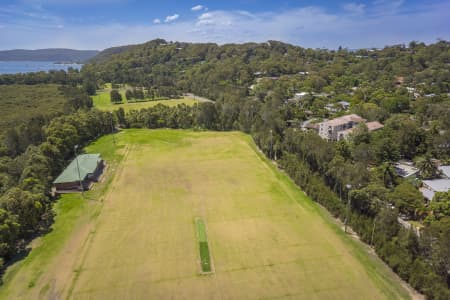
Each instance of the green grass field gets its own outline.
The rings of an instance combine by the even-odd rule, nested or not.
[[[38,242],[28,257],[8,269],[0,294],[1,299],[248,299],[274,298],[295,299],[394,299],[410,297],[392,273],[380,260],[369,254],[362,244],[348,236],[284,174],[258,152],[250,137],[239,132],[199,132],[175,130],[142,130],[126,130],[116,135],[118,146],[114,149],[111,136],[104,136],[86,149],[90,152],[100,152],[109,164],[105,181],[86,194],[87,201],[78,196],[64,196],[56,205],[58,215],[52,231]],[[195,219],[200,216],[207,226],[208,251],[214,264],[214,274],[203,277],[199,271],[199,234]]]
[[[197,217],[195,221],[198,238],[199,247],[200,263],[201,268],[202,272],[207,273],[212,271],[211,265],[211,261],[209,249],[205,223],[204,223],[203,219]]]
[[[92,97],[94,104],[94,106],[101,110],[108,111],[112,111],[117,109],[121,107],[126,111],[132,110],[134,109],[139,110],[139,109],[152,107],[158,104],[161,104],[169,106],[175,106],[179,104],[193,105],[199,101],[192,98],[186,97],[179,99],[156,100],[152,101],[138,102],[127,102],[125,95],[125,90],[121,90],[120,93],[122,94],[123,104],[115,104],[111,103],[109,91],[99,92]]]

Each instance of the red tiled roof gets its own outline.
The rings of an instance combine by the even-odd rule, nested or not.
[[[372,131],[380,129],[384,127],[384,125],[383,125],[377,121],[372,121],[374,122],[370,122],[366,123],[366,125],[369,131]]]
[[[363,122],[366,120],[355,114],[349,114],[351,115],[347,115],[330,120],[326,122],[325,121],[326,125],[331,126],[337,126],[343,124],[350,123],[348,122],[353,122],[358,123]]]

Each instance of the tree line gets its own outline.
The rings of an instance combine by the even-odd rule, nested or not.
[[[398,177],[391,163],[401,157],[423,155],[430,151],[442,158],[448,157],[448,149],[443,155],[440,148],[435,148],[432,135],[425,131],[421,132],[416,124],[407,126],[411,120],[394,116],[386,124],[386,128],[370,135],[365,129],[357,130],[349,140],[335,143],[325,141],[314,132],[286,127],[286,112],[273,95],[265,98],[263,102],[252,100],[242,104],[237,114],[231,114],[226,100],[213,103],[201,103],[192,107],[184,105],[173,107],[160,105],[150,108],[132,111],[125,113],[121,108],[115,112],[116,121],[124,127],[143,128],[198,128],[212,130],[241,130],[251,134],[259,147],[268,157],[277,161],[279,166],[315,201],[327,208],[334,216],[348,222],[351,227],[356,231],[363,241],[373,246],[378,255],[397,273],[415,288],[424,293],[431,299],[447,299],[449,295],[448,283],[450,230],[450,193],[438,193],[431,205],[426,206],[422,195],[413,183]],[[423,222],[424,226],[419,237],[411,230],[403,228],[397,221],[399,214]],[[401,138],[415,141],[412,145],[402,146],[397,142]],[[424,138],[413,137],[418,134]]]
[[[237,114],[231,114],[226,100],[189,106],[168,107],[160,104],[150,108],[126,112],[121,108],[113,112],[115,125],[127,128],[195,128],[211,130],[241,130],[251,134],[259,147],[269,158],[276,159],[279,165],[311,198],[324,206],[335,216],[343,220],[349,216],[349,223],[365,242],[372,244],[380,257],[384,260],[404,279],[432,299],[445,299],[449,292],[446,281],[448,267],[449,219],[448,210],[449,194],[439,195],[435,205],[425,208],[420,194],[415,187],[392,174],[388,175],[389,166],[382,164],[372,170],[368,169],[367,150],[374,144],[374,159],[383,160],[385,145],[378,140],[385,138],[384,134],[369,134],[363,131],[356,134],[350,141],[334,143],[324,141],[315,132],[304,132],[285,126],[286,113],[284,106],[276,102],[281,101],[272,95],[266,97],[263,102],[249,99]],[[2,195],[0,199],[0,213],[2,224],[1,240],[2,258],[7,260],[23,248],[27,237],[47,227],[52,221],[51,204],[48,195],[50,184],[73,155],[73,145],[84,144],[110,131],[111,114],[92,109],[80,108],[77,112],[55,118],[43,126],[44,138],[39,145],[30,144],[24,152],[15,157],[7,156],[1,158]],[[419,218],[420,213],[414,205],[428,212],[430,216],[420,237],[398,225],[397,217],[400,212]],[[408,153],[408,148],[396,150],[403,154]],[[346,189],[347,184],[352,184],[353,190]],[[350,201],[348,214],[346,198]]]
[[[83,95],[95,93],[95,89],[107,82],[143,87],[147,90],[159,90],[168,95],[190,92],[216,100],[212,103],[172,107],[160,105],[145,109],[126,112],[120,108],[114,112],[114,123],[123,128],[194,128],[212,130],[239,130],[251,134],[258,147],[273,160],[313,199],[328,209],[333,215],[350,224],[364,242],[371,244],[379,256],[400,276],[431,299],[449,299],[450,241],[450,194],[437,192],[432,204],[426,205],[416,186],[419,182],[411,182],[395,175],[394,162],[402,158],[414,160],[420,166],[422,179],[437,176],[431,160],[450,161],[450,101],[448,96],[450,79],[450,43],[442,41],[429,45],[413,42],[406,46],[400,45],[377,49],[350,51],[343,49],[336,51],[307,49],[273,41],[261,44],[226,45],[177,43],[156,40],[117,52],[111,51],[101,59],[85,66],[69,85],[78,86]],[[26,235],[22,228],[31,228],[47,218],[50,206],[42,199],[48,199],[39,178],[48,178],[47,185],[70,158],[74,143],[82,144],[110,130],[109,114],[90,109],[82,100],[80,109],[33,126],[42,128],[41,136],[18,147],[3,145],[5,165],[1,165],[2,197],[17,198],[27,207],[45,207],[29,216],[33,223],[25,226],[27,216],[20,216],[16,205],[6,206],[0,214],[6,229],[2,234],[2,257],[9,259],[20,247],[20,242]],[[315,132],[304,132],[292,124],[314,118],[320,120],[348,113],[343,111],[332,114],[324,105],[342,100],[350,102],[349,112],[357,113],[367,119],[383,122],[384,129],[370,133],[365,126],[358,127],[347,141],[325,142]],[[420,237],[398,224],[398,215],[423,223]],[[288,101],[301,91],[309,94],[300,101]],[[17,75],[17,80],[24,80],[25,75]],[[42,205],[28,205],[37,201]],[[18,187],[22,192],[11,190]]]
[[[45,116],[33,118],[28,122],[9,129],[4,135],[0,149],[0,267],[7,262],[17,254],[25,250],[26,243],[35,235],[47,231],[53,220],[52,201],[50,195],[50,188],[52,182],[73,156],[73,148],[76,144],[83,145],[104,134],[111,131],[111,114],[91,109],[93,100],[86,94],[76,87],[67,86],[62,88],[67,98],[67,103],[65,113],[60,115]]]

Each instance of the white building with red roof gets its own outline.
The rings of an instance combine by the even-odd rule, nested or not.
[[[319,134],[322,138],[327,140],[338,141],[342,139],[346,139],[353,131],[358,124],[365,123],[369,131],[370,132],[384,127],[382,124],[376,121],[372,122],[368,122],[363,118],[355,114],[350,114],[320,123],[319,126]]]

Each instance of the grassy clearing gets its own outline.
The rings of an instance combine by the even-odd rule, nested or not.
[[[25,298],[28,289],[34,287],[45,272],[46,268],[56,255],[60,252],[78,224],[82,216],[88,213],[88,207],[87,202],[82,199],[80,195],[76,194],[68,194],[62,196],[54,206],[56,216],[51,232],[38,239],[33,242],[35,246],[28,256],[15,264],[8,269],[3,278],[4,282],[0,290],[0,299],[12,299],[7,295],[12,294],[17,298]]]
[[[195,223],[197,231],[199,246],[200,259],[201,263],[201,268],[202,272],[207,273],[211,272],[212,268],[211,267],[211,263],[210,254],[207,237],[206,231],[206,227],[202,218],[196,218]]]
[[[110,98],[109,91],[100,92],[96,95],[92,96],[94,106],[101,110],[108,111],[112,111],[120,108],[121,107],[126,111],[132,110],[134,109],[139,110],[139,109],[152,107],[160,104],[171,106],[175,106],[180,104],[193,105],[199,101],[188,97],[184,97],[180,99],[172,99],[154,100],[146,99],[149,101],[137,102],[128,102],[125,97],[125,91],[123,90],[119,92],[122,94],[123,102],[125,103],[119,104],[115,104],[111,103]]]
[[[104,157],[120,163],[110,184],[106,183],[96,191],[101,209],[92,215],[88,232],[77,240],[79,245],[65,252],[73,238],[75,230],[54,258],[40,268],[43,275],[31,287],[19,280],[30,270],[24,267],[9,276],[7,299],[21,298],[128,299],[198,298],[203,299],[281,298],[304,299],[391,299],[408,298],[408,294],[394,278],[392,274],[379,260],[368,254],[361,244],[345,235],[326,213],[308,198],[282,173],[257,151],[249,136],[235,132],[201,132],[170,130],[136,130],[125,131],[116,135],[118,146],[116,151],[112,146],[111,136],[103,137],[89,147],[89,151],[102,153]],[[198,276],[199,239],[208,241],[208,249],[214,253],[214,276]],[[203,223],[192,229],[192,221],[198,216],[202,216]],[[207,237],[200,233],[208,223]],[[35,257],[32,263],[38,266],[41,258]]]

